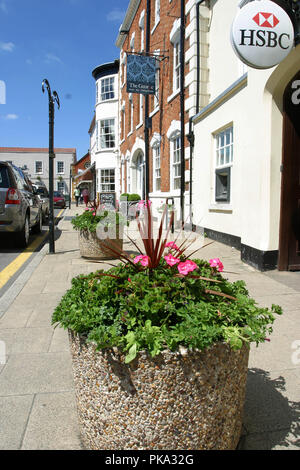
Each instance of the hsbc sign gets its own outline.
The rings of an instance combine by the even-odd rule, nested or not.
[[[251,67],[259,69],[266,69],[274,66],[278,64],[287,56],[294,46],[294,28],[290,18],[283,8],[271,1],[267,0],[256,0],[245,5],[237,14],[233,22],[231,32],[231,40],[234,51],[242,61]]]

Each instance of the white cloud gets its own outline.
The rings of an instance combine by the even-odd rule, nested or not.
[[[31,59],[26,59],[26,64],[31,65],[33,64],[31,63],[33,63]]]
[[[113,9],[106,15],[107,21],[114,22],[122,22],[125,16],[126,12],[126,11],[118,9]]]
[[[2,50],[8,52],[13,52],[14,48],[15,48],[15,44],[11,42],[0,42],[0,50]]]
[[[55,62],[63,64],[61,63],[63,63],[61,59],[57,56],[56,55],[51,53],[47,53],[45,56],[45,62],[48,63]]]
[[[4,119],[9,120],[14,120],[18,119],[19,116],[15,114],[6,114],[8,115],[4,116]]]

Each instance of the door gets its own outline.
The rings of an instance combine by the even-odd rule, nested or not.
[[[282,171],[281,202],[280,231],[279,258],[278,270],[300,270],[300,98],[300,70],[287,86],[284,94],[283,121],[283,148]]]

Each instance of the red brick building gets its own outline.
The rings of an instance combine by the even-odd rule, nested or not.
[[[157,55],[156,68],[156,93],[149,98],[149,115],[152,120],[149,139],[150,145],[149,153],[150,195],[154,209],[162,205],[167,197],[174,197],[176,206],[180,214],[181,145],[180,98],[180,25],[181,19],[180,0],[152,0],[150,14],[150,53]],[[116,44],[120,49],[120,146],[121,166],[120,173],[121,192],[137,193],[143,198],[145,180],[144,96],[140,94],[126,92],[126,58],[129,53],[141,53],[145,52],[147,7],[147,0],[131,0],[117,38]],[[188,0],[185,6],[185,85],[184,90],[185,120],[185,136],[189,128],[189,118],[195,114],[196,87],[196,37],[195,30],[196,0]],[[189,163],[190,153],[188,140],[186,136],[183,143],[185,150],[185,214],[189,213]]]

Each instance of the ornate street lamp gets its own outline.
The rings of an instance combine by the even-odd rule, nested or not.
[[[56,91],[51,92],[51,88],[49,83],[47,79],[44,79],[42,83],[42,90],[44,94],[46,86],[48,92],[49,106],[49,197],[50,201],[49,208],[49,254],[55,254],[54,231],[54,205],[53,196],[54,174],[54,164],[53,162],[55,157],[54,150],[54,117],[55,101],[60,109],[60,103],[58,95]]]

